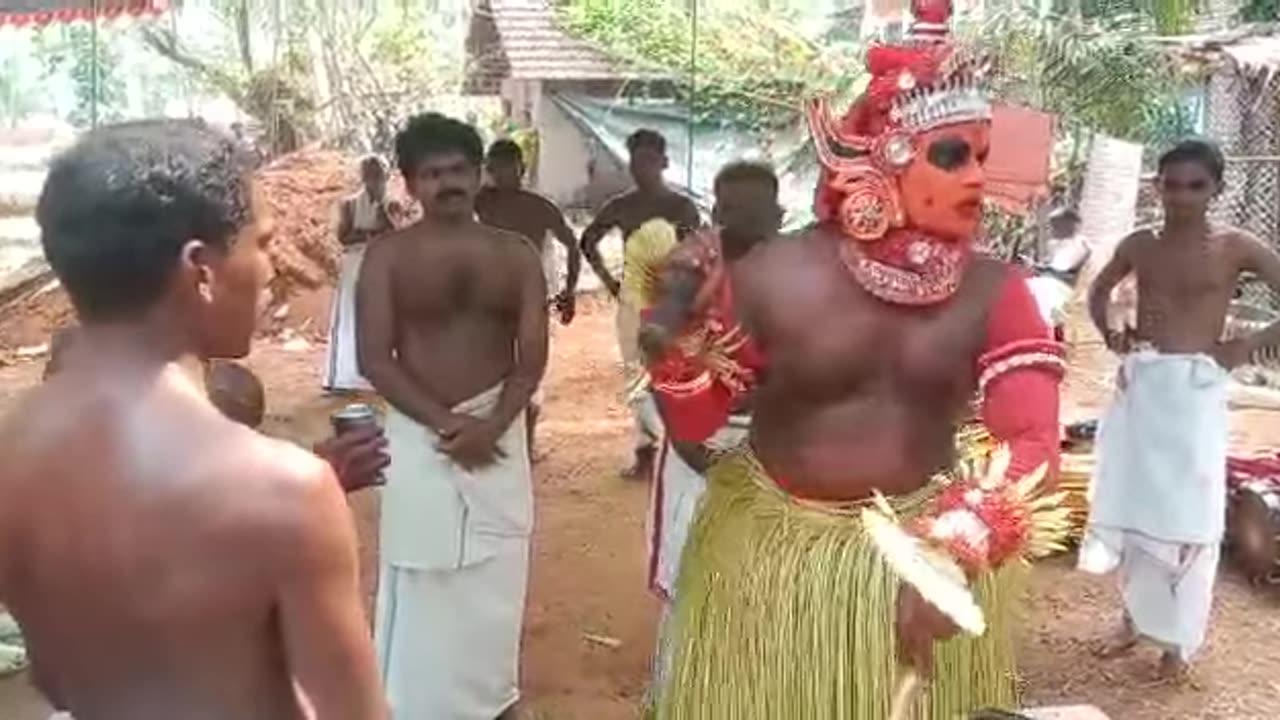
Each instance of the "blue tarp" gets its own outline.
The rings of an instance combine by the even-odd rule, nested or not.
[[[670,185],[693,198],[707,211],[713,203],[713,184],[715,176],[725,164],[742,159],[772,162],[779,173],[781,205],[787,210],[786,225],[792,228],[808,223],[812,216],[811,205],[817,174],[816,162],[805,162],[799,173],[786,170],[781,166],[798,152],[804,152],[806,134],[800,126],[769,138],[736,127],[703,122],[694,125],[692,164],[688,152],[690,132],[686,107],[673,101],[634,100],[623,98],[606,98],[561,92],[551,94],[552,101],[585,132],[591,135],[625,166],[627,158],[625,139],[636,130],[646,128],[658,131],[666,138],[671,162],[665,177]]]

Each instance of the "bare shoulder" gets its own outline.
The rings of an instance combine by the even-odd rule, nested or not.
[[[1142,255],[1147,252],[1158,239],[1159,235],[1155,227],[1143,227],[1135,230],[1126,235],[1117,243],[1115,252],[1131,261],[1135,261]]]
[[[414,223],[407,226],[394,230],[371,242],[366,247],[363,264],[378,263],[389,263],[402,253],[405,246],[414,239],[421,236],[422,230],[420,223]]]
[[[239,428],[252,437],[244,436],[245,452],[239,480],[244,484],[241,491],[258,506],[248,514],[257,520],[257,531],[263,538],[281,541],[296,540],[308,535],[325,532],[324,523],[349,521],[347,508],[341,487],[330,466],[312,453],[294,444],[264,436],[246,428]]]
[[[1230,226],[1226,226],[1213,229],[1212,236],[1232,248],[1250,255],[1259,252],[1273,252],[1273,247],[1254,234],[1244,229]]]
[[[520,233],[485,225],[481,225],[479,230],[484,240],[505,260],[509,262],[511,266],[522,271],[532,268],[541,273],[541,264],[539,252],[535,245],[527,238]]]

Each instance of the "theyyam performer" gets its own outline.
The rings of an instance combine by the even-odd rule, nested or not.
[[[808,114],[822,170],[816,201],[817,226],[768,241],[734,264],[709,261],[706,254],[677,250],[657,272],[659,288],[643,329],[651,384],[677,441],[700,442],[722,426],[740,394],[753,390],[749,443],[716,458],[681,560],[672,629],[673,667],[654,708],[659,719],[887,718],[899,680],[919,673],[929,678],[913,702],[918,717],[945,719],[982,707],[1014,705],[1016,690],[1009,626],[1019,559],[1044,548],[1055,513],[1041,483],[1052,483],[1058,452],[1058,388],[1063,370],[1061,347],[1051,338],[1020,271],[974,251],[981,213],[991,111],[983,86],[987,65],[947,40],[948,1],[916,0],[912,32],[904,43],[869,49],[870,84],[844,117],[834,121],[822,100],[811,103]],[[1009,452],[980,480],[956,471],[956,427],[969,416],[976,394],[984,426]]]

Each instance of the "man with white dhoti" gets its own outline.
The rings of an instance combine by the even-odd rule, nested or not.
[[[1089,523],[1080,551],[1080,568],[1092,572],[1118,571],[1125,610],[1120,634],[1099,652],[1107,657],[1131,649],[1141,637],[1162,646],[1161,676],[1181,676],[1205,641],[1225,519],[1229,371],[1280,339],[1280,326],[1274,324],[1252,336],[1223,340],[1226,315],[1240,274],[1250,272],[1280,290],[1280,257],[1271,248],[1239,230],[1211,226],[1205,214],[1221,185],[1225,160],[1216,147],[1204,141],[1186,141],[1161,157],[1158,179],[1166,216],[1162,229],[1137,231],[1123,240],[1089,292],[1090,316],[1113,350],[1122,354],[1115,399],[1101,420],[1097,442],[1098,460],[1093,481]],[[1136,275],[1138,308],[1136,332],[1108,330],[1107,309],[1112,290],[1130,274]]]
[[[526,409],[544,371],[547,351],[547,299],[540,258],[526,238],[478,222],[473,211],[484,148],[474,128],[434,113],[413,117],[396,138],[397,157],[409,191],[424,209],[423,219],[371,245],[361,273],[357,303],[361,367],[390,406],[385,429],[391,458],[381,503],[380,577],[374,635],[392,714],[396,720],[491,720],[510,712],[519,698],[518,665],[532,526],[532,485],[525,427]]]
[[[670,189],[664,182],[663,174],[668,165],[665,137],[653,130],[639,129],[628,138],[627,145],[630,157],[629,169],[636,188],[609,201],[582,234],[581,251],[605,287],[618,301],[616,328],[626,387],[630,390],[640,381],[644,372],[643,358],[638,345],[639,309],[621,295],[621,284],[613,275],[599,250],[599,243],[616,228],[622,233],[624,246],[633,233],[651,219],[663,219],[675,226],[678,236],[682,238],[701,225],[699,210],[689,198]],[[632,478],[647,478],[651,475],[662,429],[655,405],[648,393],[628,393],[627,400],[635,420],[635,462],[623,475]]]
[[[338,239],[342,250],[340,259],[338,283],[333,298],[324,389],[331,392],[362,391],[372,389],[367,380],[361,375],[357,360],[356,335],[355,291],[362,261],[369,242],[393,229],[392,215],[395,206],[386,197],[387,172],[382,160],[376,156],[367,156],[361,163],[362,188],[359,192],[343,200],[339,209]]]

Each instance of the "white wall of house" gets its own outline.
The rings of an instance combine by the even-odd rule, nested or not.
[[[539,156],[535,189],[564,208],[598,209],[607,199],[629,188],[631,183],[626,168],[589,134],[580,129],[557,105],[544,95],[542,83],[538,81],[505,79],[502,84],[502,99],[509,103],[512,117],[521,121],[526,111],[539,133]]]

